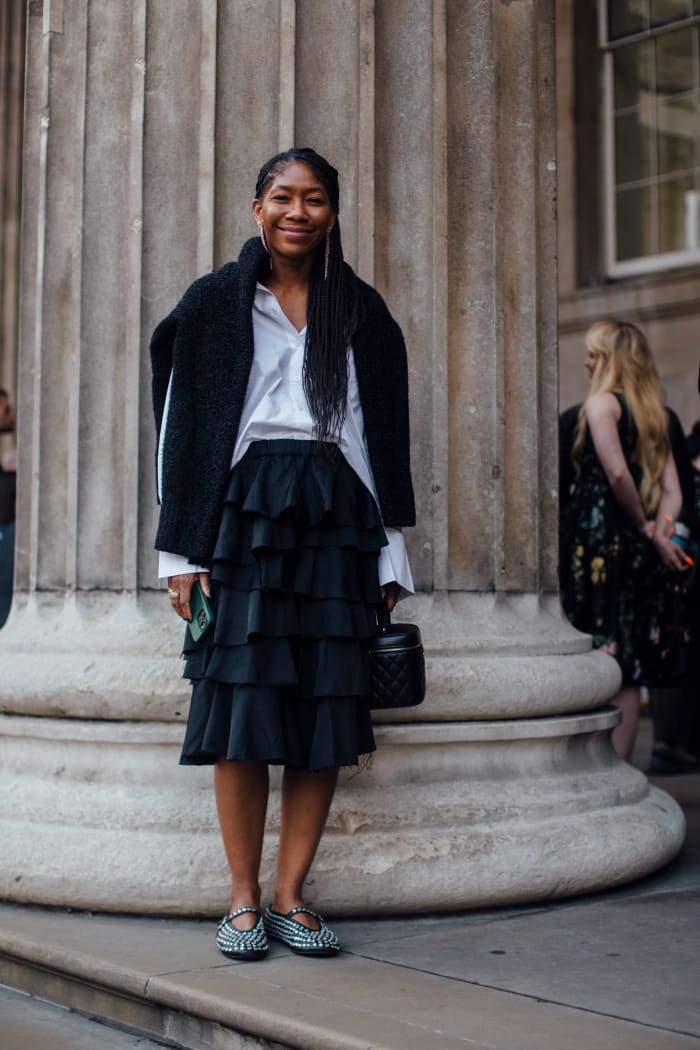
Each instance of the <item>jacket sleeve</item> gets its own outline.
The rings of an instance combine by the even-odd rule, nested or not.
[[[157,443],[159,439],[167,392],[173,365],[173,349],[177,328],[177,316],[175,310],[159,323],[153,333],[150,343],[150,352],[152,367],[152,399],[155,422]]]
[[[385,526],[392,527],[414,526],[416,518],[410,464],[408,364],[405,344],[401,330],[377,292],[363,282],[359,282],[363,301],[362,321],[352,340],[365,424],[365,435],[380,507]]]
[[[411,477],[409,403],[408,361],[406,348],[402,332],[397,322],[390,316],[390,323],[393,330],[394,354],[394,366],[391,379],[394,385],[393,395],[391,401],[393,408],[393,426],[395,446],[395,457],[393,465],[401,482],[402,495],[401,506],[394,521],[388,521],[387,525],[414,526],[416,521],[415,501]]]

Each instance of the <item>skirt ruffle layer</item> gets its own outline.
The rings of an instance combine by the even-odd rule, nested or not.
[[[375,750],[369,705],[368,639],[376,632],[375,607],[381,600],[377,570],[378,552],[387,541],[375,501],[337,449],[310,441],[279,440],[255,442],[231,473],[211,568],[215,624],[212,635],[196,645],[187,630],[185,637],[185,675],[194,686],[181,763],[210,764],[219,758],[267,761],[292,768],[315,769],[356,764],[360,755]]]

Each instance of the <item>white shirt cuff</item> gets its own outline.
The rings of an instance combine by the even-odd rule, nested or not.
[[[379,582],[381,586],[394,581],[398,583],[402,589],[400,598],[414,592],[414,585],[407,554],[404,536],[401,528],[392,528],[384,527],[389,544],[381,549],[378,566],[379,576]]]
[[[402,530],[397,528],[385,528],[388,545],[381,549],[378,567],[380,586],[397,581],[405,594],[414,592],[414,586]],[[162,579],[181,574],[209,571],[203,567],[191,564],[185,556],[162,551],[159,551],[158,577]]]
[[[183,574],[210,571],[203,567],[191,564],[185,556],[180,555],[167,552],[159,551],[158,575],[160,579]]]

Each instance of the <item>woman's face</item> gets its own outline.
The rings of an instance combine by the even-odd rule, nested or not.
[[[319,179],[305,163],[292,162],[276,175],[265,191],[263,200],[253,200],[253,212],[258,225],[262,222],[266,241],[271,254],[276,254],[291,260],[301,260],[314,253],[325,237],[335,218],[328,195]]]
[[[599,358],[592,350],[588,349],[584,362],[584,366],[588,374],[589,382],[593,379],[594,372],[598,364]]]

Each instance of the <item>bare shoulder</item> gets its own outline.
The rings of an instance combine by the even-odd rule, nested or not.
[[[620,404],[618,400],[612,392],[600,392],[591,395],[585,402],[586,415],[591,423],[608,419],[612,419],[616,422],[620,419],[622,412]]]

